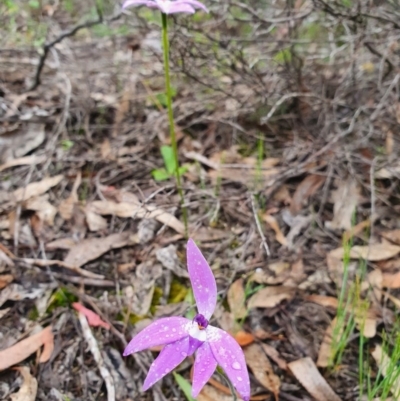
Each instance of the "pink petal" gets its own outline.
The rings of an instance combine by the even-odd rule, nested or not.
[[[208,13],[209,12],[207,8],[200,2],[196,0],[177,0],[177,2],[182,3],[188,4],[195,8],[198,8],[203,10]]]
[[[136,6],[146,5],[150,7],[152,6],[148,3],[153,3],[152,1],[146,0],[128,0],[124,2],[122,6],[123,9],[134,6]]]
[[[180,340],[188,335],[188,331],[191,326],[192,322],[184,317],[168,317],[166,318],[162,318],[155,321],[144,329],[133,338],[125,349],[123,355],[126,356],[136,352],[156,346],[167,344]]]
[[[155,383],[163,377],[170,372],[182,362],[186,357],[188,353],[189,341],[189,336],[180,340],[165,346],[156,359],[151,365],[147,376],[143,385],[143,391],[145,391]]]
[[[206,341],[202,346],[198,348],[194,365],[194,370],[192,386],[192,395],[195,399],[197,397],[203,387],[208,381],[217,367],[217,362],[213,355],[213,354],[209,345]]]
[[[233,337],[224,331],[212,326],[207,326],[207,341],[210,345],[213,354],[218,363],[224,370],[231,382],[243,399],[243,400],[248,401],[250,397],[250,384],[248,372],[244,355],[242,350],[239,345]]]
[[[163,11],[167,14],[178,13],[187,13],[191,14],[195,13],[195,9],[189,5],[182,2],[182,4],[179,0],[177,1],[171,2],[170,6],[168,7],[168,11]]]
[[[216,306],[217,290],[215,279],[210,267],[201,252],[192,239],[189,239],[187,246],[187,264],[194,295],[197,305],[198,312],[203,315],[208,320],[209,320]]]

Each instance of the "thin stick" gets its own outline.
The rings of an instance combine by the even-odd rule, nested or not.
[[[265,236],[262,230],[256,207],[254,198],[254,194],[251,194],[250,196],[253,213],[258,231],[260,236],[262,240],[262,243],[265,249],[266,253],[268,257],[270,256],[270,252],[268,244]]]
[[[231,392],[233,397],[233,401],[237,401],[237,395],[236,391],[233,386],[231,382],[227,376],[217,369],[217,372],[220,376],[227,384]]]
[[[115,388],[113,378],[105,363],[103,359],[99,348],[96,340],[90,328],[86,318],[81,312],[78,315],[82,330],[83,335],[96,362],[101,375],[106,385],[107,393],[107,401],[115,401]]]

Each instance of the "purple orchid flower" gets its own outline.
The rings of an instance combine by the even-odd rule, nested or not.
[[[151,8],[155,8],[159,9],[163,13],[167,14],[178,13],[187,13],[191,14],[195,13],[195,9],[201,9],[208,13],[208,10],[203,4],[196,0],[126,0],[123,4],[123,8],[127,8],[133,6],[139,6],[144,5]]]
[[[210,267],[193,240],[189,239],[187,246],[187,259],[189,275],[192,284],[194,296],[197,304],[198,312],[193,321],[183,317],[168,317],[157,320],[148,326],[133,338],[124,351],[124,356],[156,346],[165,345],[156,359],[151,365],[143,386],[143,391],[146,390],[176,367],[188,356],[196,352],[192,388],[192,396],[197,397],[203,387],[209,380],[218,364],[222,367],[235,388],[244,400],[248,401],[250,397],[250,386],[249,377],[243,352],[234,338],[223,330],[209,325],[209,320],[216,306],[217,294],[216,282]]]

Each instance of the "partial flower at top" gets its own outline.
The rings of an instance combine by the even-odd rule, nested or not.
[[[218,365],[220,365],[244,401],[248,401],[250,397],[250,386],[249,377],[243,352],[239,345],[233,337],[221,329],[209,325],[209,320],[216,306],[217,294],[216,282],[211,269],[204,257],[193,241],[189,240],[187,246],[187,259],[189,275],[197,305],[198,313],[192,321],[183,317],[168,317],[157,320],[148,326],[133,338],[124,351],[124,356],[160,345],[165,345],[156,359],[151,365],[143,386],[143,391],[146,390],[176,367],[188,356],[196,352],[192,386],[192,395],[195,399],[210,378]]]
[[[126,8],[134,6],[139,6],[143,5],[151,8],[155,8],[159,9],[163,13],[167,14],[178,13],[187,13],[191,14],[195,13],[195,9],[202,9],[203,11],[208,12],[207,8],[203,4],[196,0],[126,0],[123,4],[123,8]]]

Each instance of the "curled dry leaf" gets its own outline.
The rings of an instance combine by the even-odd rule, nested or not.
[[[255,338],[251,333],[248,333],[242,330],[238,330],[234,335],[234,337],[240,346],[243,347],[250,344],[254,342]]]
[[[219,387],[221,386],[222,388],[217,388],[213,386],[209,385],[205,385],[198,396],[196,401],[232,401],[232,396],[230,390],[224,386],[220,383],[213,379],[210,379],[210,383],[214,384]],[[242,399],[237,395],[238,400]],[[224,388],[225,391],[220,391]]]
[[[230,288],[228,289],[227,298],[231,313],[233,313],[235,319],[241,319],[247,316],[247,311],[245,305],[245,295],[243,283],[243,279],[240,278],[231,284]]]
[[[278,222],[275,217],[269,214],[264,214],[263,216],[263,220],[274,230],[276,239],[281,245],[286,246],[287,246],[287,240],[280,228]]]
[[[398,273],[383,273],[382,276],[382,287],[395,289],[400,288],[400,272],[396,272]]]
[[[329,222],[326,222],[326,226],[331,229],[340,229],[349,230],[352,226],[352,219],[354,211],[360,200],[360,189],[357,181],[353,178],[349,178],[347,179],[338,181],[336,190],[332,191],[332,200],[334,204],[334,213],[333,220]]]
[[[400,229],[394,229],[396,230],[392,230],[381,232],[380,235],[387,240],[396,244],[400,245]]]
[[[282,301],[292,299],[295,294],[295,290],[291,287],[279,286],[274,287],[270,286],[264,288],[260,290],[251,297],[248,302],[248,309],[257,308],[272,308],[276,306],[282,302]]]
[[[124,233],[119,233],[100,238],[92,238],[86,239],[78,243],[71,247],[64,261],[65,264],[80,267],[92,260],[96,259],[108,251],[130,245],[133,245],[138,243],[137,237],[126,232]]]
[[[75,181],[73,185],[70,196],[66,199],[61,201],[59,205],[58,210],[61,216],[64,220],[68,220],[72,219],[74,206],[78,203],[79,199],[78,198],[78,190],[81,183],[81,172],[79,171],[75,179]]]
[[[11,401],[35,401],[37,393],[38,386],[37,381],[30,373],[29,367],[21,366],[14,369],[19,371],[23,378],[23,382],[18,392],[10,395]]]
[[[397,368],[397,361],[391,359],[382,347],[382,346],[378,344],[371,353],[372,356],[376,362],[382,374],[385,378],[389,374],[393,375],[393,368]],[[397,398],[400,394],[400,377],[394,374],[395,378],[391,380],[391,384],[390,389],[391,393]]]
[[[339,302],[337,298],[329,296],[317,295],[318,294],[313,294],[306,297],[307,300],[315,303],[325,307],[330,307],[332,308],[337,309]]]
[[[90,326],[97,327],[102,327],[108,330],[110,329],[110,324],[103,321],[98,314],[97,314],[91,310],[85,307],[81,304],[77,302],[73,303],[72,304],[73,308],[84,315],[87,319]]]
[[[296,378],[311,395],[318,401],[341,401],[341,399],[337,396],[318,370],[312,359],[310,357],[306,357],[292,362],[287,365],[291,371]]]
[[[43,195],[41,196],[33,197],[24,202],[23,207],[26,211],[27,210],[35,211],[37,216],[41,222],[48,224],[49,226],[53,226],[55,217],[57,213],[57,209],[48,201],[48,195]]]
[[[380,261],[392,258],[400,253],[400,246],[395,245],[388,243],[375,243],[368,246],[355,246],[351,248],[350,253],[350,259],[364,259],[370,261]],[[341,247],[334,250],[330,251],[329,256],[339,259],[343,258],[345,254],[345,249]]]
[[[290,211],[293,216],[297,215],[302,209],[304,205],[312,195],[314,195],[321,186],[325,181],[326,177],[319,175],[313,174],[306,177],[297,187],[292,200],[290,208]]]
[[[25,289],[22,285],[14,283],[9,285],[0,292],[0,308],[6,301],[18,301],[24,299],[34,299],[42,295],[48,288],[46,285],[37,287],[33,287],[29,289]]]
[[[42,195],[48,191],[52,187],[60,183],[64,177],[63,175],[58,175],[53,177],[47,177],[41,181],[28,184],[26,187],[20,188],[14,191],[11,196],[11,200],[15,202],[22,202],[27,200],[33,197]]]
[[[269,345],[264,343],[260,343],[260,344],[264,351],[266,355],[278,365],[280,369],[285,370],[287,370],[287,362],[282,358],[277,350],[273,347]]]
[[[247,365],[249,366],[257,380],[268,390],[274,394],[275,400],[279,400],[279,395],[280,387],[281,383],[279,378],[274,372],[271,364],[268,358],[264,353],[262,348],[257,344],[251,344],[244,349],[245,356]]]
[[[37,333],[23,340],[4,350],[0,351],[0,371],[4,370],[23,361],[42,346],[44,347],[39,362],[43,363],[48,361],[54,348],[54,338],[51,325]]]
[[[151,205],[142,205],[139,201],[135,202],[119,202],[119,203],[109,200],[104,201],[97,201],[91,202],[88,206],[92,212],[102,215],[114,215],[123,218],[155,219],[161,223],[170,227],[179,233],[183,235],[185,231],[184,226],[176,217],[169,213],[168,213],[161,209]]]

